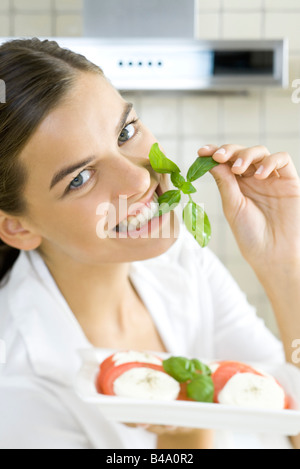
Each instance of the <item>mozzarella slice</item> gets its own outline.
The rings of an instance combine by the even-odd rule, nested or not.
[[[149,353],[144,352],[132,351],[127,351],[125,352],[119,352],[115,353],[113,359],[115,366],[118,366],[127,363],[131,362],[148,363],[159,365],[163,364],[162,363],[162,360],[158,357]]]
[[[251,374],[253,373],[240,373],[233,376],[219,393],[218,398],[219,403],[229,405],[251,408],[255,408],[275,410],[281,410],[285,408],[285,393],[281,386],[273,378]]]
[[[125,372],[114,381],[114,391],[117,396],[134,398],[139,399],[161,400],[168,401],[174,400],[177,398],[180,391],[180,386],[178,382],[170,376],[163,372],[144,367],[133,368]]]

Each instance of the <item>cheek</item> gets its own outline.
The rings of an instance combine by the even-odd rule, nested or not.
[[[36,229],[43,238],[55,243],[72,244],[77,244],[81,242],[90,243],[98,239],[96,232],[97,224],[102,215],[97,213],[97,208],[101,200],[94,197],[83,197],[69,201],[48,205],[42,203],[31,208],[31,219],[34,221]]]

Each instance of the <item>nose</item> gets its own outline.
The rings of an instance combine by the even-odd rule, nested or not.
[[[132,198],[133,202],[138,199],[149,190],[151,183],[150,165],[149,161],[144,158],[131,158],[120,156],[114,160],[114,171],[111,173],[114,174],[114,179],[113,184],[115,196],[124,195],[128,198]]]

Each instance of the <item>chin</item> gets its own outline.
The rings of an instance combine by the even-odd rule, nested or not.
[[[125,241],[127,247],[123,244],[124,249],[122,255],[126,258],[121,260],[121,262],[131,262],[145,260],[160,256],[166,252],[171,248],[178,238],[180,230],[180,224],[176,214],[172,212],[168,215],[166,223],[170,228],[167,236],[164,236],[162,231],[155,237],[145,237],[134,239],[120,240],[122,246],[122,241]]]
[[[167,239],[154,239],[149,241],[149,243],[140,254],[141,255],[135,256],[134,260],[138,261],[139,260],[145,260],[160,256],[169,250],[175,242],[177,238],[169,238]]]

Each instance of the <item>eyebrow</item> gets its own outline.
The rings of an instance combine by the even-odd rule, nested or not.
[[[50,190],[57,184],[70,174],[92,162],[96,157],[92,155],[91,157],[64,168],[55,173],[51,181],[50,186]],[[116,134],[119,135],[123,128],[126,123],[128,116],[131,111],[133,107],[133,103],[126,103],[118,125],[116,130]]]

